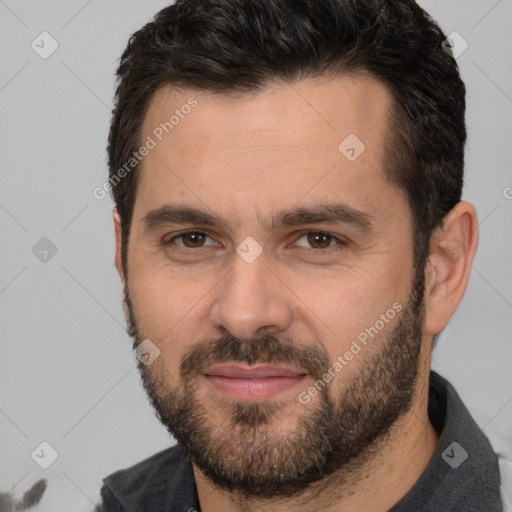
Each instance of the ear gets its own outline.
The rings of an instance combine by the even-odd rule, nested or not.
[[[444,329],[455,312],[463,297],[469,280],[472,264],[478,244],[478,227],[476,210],[470,202],[460,202],[443,218],[443,226],[436,229],[432,236],[430,254],[426,269],[425,297],[426,311],[423,328],[425,334],[438,334]]]
[[[113,215],[114,226],[115,232],[115,266],[124,285],[125,281],[124,271],[122,263],[122,237],[121,220],[116,208],[114,208]]]

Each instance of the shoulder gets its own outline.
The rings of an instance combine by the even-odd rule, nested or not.
[[[184,461],[184,456],[176,445],[155,454],[127,468],[121,469],[104,478],[103,482],[108,484],[118,489],[127,491],[139,488],[144,485],[149,481],[155,482],[155,476],[158,480],[162,470],[171,470],[181,465]]]
[[[182,452],[177,445],[155,454],[127,468],[121,469],[103,478],[103,485],[100,492],[103,500],[102,508],[97,508],[95,512],[125,511],[127,505],[137,505],[142,508],[151,506],[154,511],[158,502],[165,502],[167,496],[173,487],[181,488],[185,485],[191,485],[193,481],[193,474],[191,468]]]

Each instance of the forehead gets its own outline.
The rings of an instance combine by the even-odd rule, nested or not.
[[[340,194],[356,207],[371,204],[385,193],[396,196],[397,192],[385,179],[384,147],[387,134],[387,119],[392,107],[392,97],[386,86],[373,77],[363,74],[349,74],[333,78],[317,78],[286,84],[275,84],[257,92],[232,94],[221,94],[167,86],[158,90],[152,97],[143,123],[141,141],[152,140],[155,146],[142,161],[137,197],[143,209],[156,208],[173,199],[186,196],[188,205],[192,201],[197,206],[205,202],[213,210],[226,210],[227,205],[247,207],[250,200],[258,213],[273,205],[283,206],[301,201],[301,194],[315,201],[336,199]],[[244,201],[245,205],[236,205],[237,200]],[[373,208],[374,213],[379,214],[378,208]]]
[[[162,87],[153,94],[143,124],[143,134],[149,134],[176,115],[171,122],[173,126],[169,133],[164,130],[163,136],[169,135],[175,142],[191,147],[213,144],[219,149],[230,149],[235,144],[248,143],[247,147],[257,145],[258,140],[252,141],[258,131],[265,140],[275,138],[275,143],[291,141],[294,146],[307,148],[317,144],[319,138],[323,138],[327,144],[338,141],[347,134],[354,133],[369,142],[374,142],[381,131],[373,129],[378,125],[385,127],[383,120],[392,105],[391,93],[383,83],[366,73],[348,74],[329,79],[321,77],[290,83],[276,83],[260,91],[222,94],[190,89],[179,89],[170,86]],[[192,99],[198,106],[189,108]],[[186,122],[187,117],[193,119]]]

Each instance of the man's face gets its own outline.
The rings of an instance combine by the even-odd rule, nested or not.
[[[312,80],[269,88],[258,94],[235,97],[163,88],[153,96],[144,122],[141,140],[155,142],[142,163],[129,241],[126,299],[134,348],[148,338],[161,352],[149,366],[138,363],[145,387],[158,416],[203,473],[218,485],[250,495],[269,496],[291,494],[356,459],[370,458],[370,447],[386,437],[391,425],[410,408],[420,357],[423,279],[414,273],[410,213],[404,196],[384,179],[384,139],[391,99],[385,87],[372,78],[350,75],[331,80]],[[213,220],[174,216],[169,207],[200,210]],[[306,212],[326,205],[339,205],[325,212],[339,214],[334,222]],[[171,126],[161,127],[174,115]]]

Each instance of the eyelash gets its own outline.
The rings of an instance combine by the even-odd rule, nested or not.
[[[298,238],[294,241],[296,242],[306,235],[311,234],[323,235],[329,237],[334,241],[338,242],[339,244],[321,249],[310,248],[310,250],[317,254],[324,253],[330,253],[332,249],[337,250],[343,249],[344,247],[348,245],[348,242],[335,236],[327,232],[315,230],[306,230],[298,233]],[[193,234],[204,235],[209,238],[212,239],[206,232],[195,230],[189,230],[178,233],[170,238],[170,239],[162,241],[162,245],[165,247],[172,245],[176,239],[178,239],[188,234]],[[207,247],[203,246],[195,248],[191,248],[179,245],[178,251],[183,252],[190,253],[190,251],[200,252]],[[302,249],[306,249],[305,247],[301,247]]]

